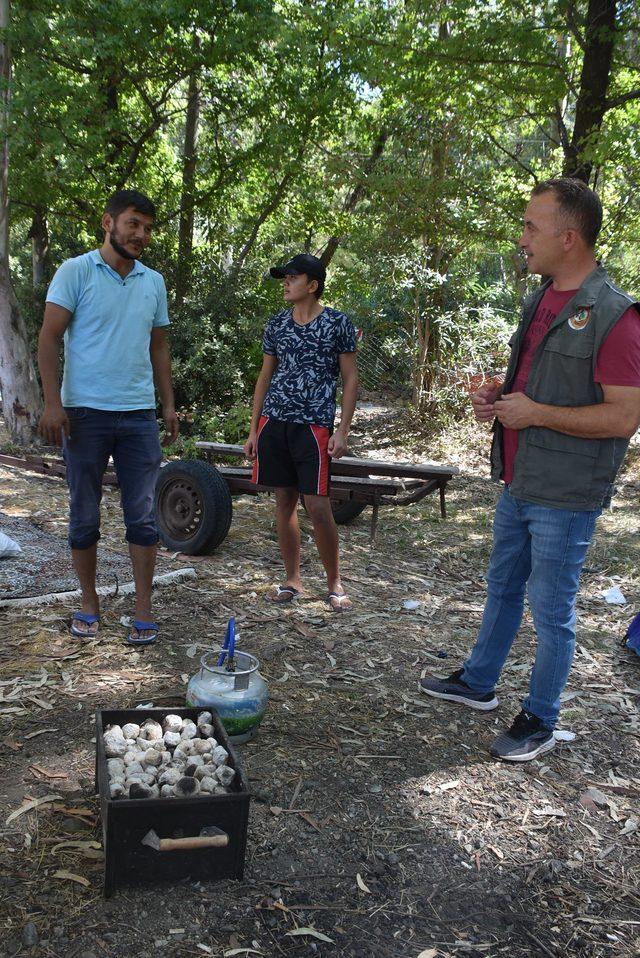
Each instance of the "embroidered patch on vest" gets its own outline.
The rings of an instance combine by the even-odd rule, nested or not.
[[[581,330],[585,328],[589,322],[591,310],[586,308],[581,310],[576,314],[568,319],[568,325],[574,330]]]

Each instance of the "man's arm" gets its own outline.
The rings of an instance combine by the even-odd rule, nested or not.
[[[581,438],[631,438],[640,424],[640,387],[603,385],[603,402],[595,405],[572,407],[556,406],[534,402],[523,393],[506,394],[494,403],[495,416],[507,429],[522,429],[532,426],[542,427]]]
[[[339,353],[339,362],[343,383],[343,391],[340,424],[330,438],[327,449],[330,456],[337,459],[344,455],[347,450],[347,437],[356,406],[359,382],[357,368],[356,353]]]
[[[69,421],[61,402],[59,379],[59,358],[62,339],[72,317],[72,312],[53,303],[47,302],[45,308],[44,318],[38,341],[38,364],[44,395],[44,410],[38,428],[39,433],[47,443],[62,446],[64,436],[69,436]]]
[[[255,386],[253,400],[252,415],[249,435],[244,445],[244,452],[251,460],[256,458],[257,432],[264,400],[274,373],[277,367],[278,361],[276,356],[265,353],[263,357],[263,364]]]
[[[179,423],[175,408],[175,404],[171,376],[171,358],[166,333],[166,327],[154,327],[151,332],[150,349],[150,356],[153,372],[154,382],[157,389],[162,407],[162,414],[165,428],[164,445],[172,444],[177,438],[179,433]]]

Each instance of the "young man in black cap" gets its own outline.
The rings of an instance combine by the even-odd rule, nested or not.
[[[309,254],[298,254],[281,267],[271,268],[272,278],[282,279],[286,308],[268,320],[263,337],[263,365],[255,387],[250,433],[244,447],[246,454],[254,460],[253,482],[275,488],[277,533],[286,573],[285,582],[270,592],[267,598],[280,603],[291,602],[303,589],[300,573],[300,537],[297,513],[298,496],[303,493],[307,511],[312,520],[317,548],[326,572],[328,589],[327,600],[334,612],[347,611],[352,605],[340,582],[338,536],[329,501],[330,459],[342,457],[347,449],[347,436],[356,403],[358,384],[355,329],[346,315],[319,302],[324,289],[326,270],[319,259]],[[340,373],[344,382],[340,426],[333,432],[337,379]]]

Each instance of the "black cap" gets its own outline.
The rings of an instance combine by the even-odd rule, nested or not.
[[[306,275],[311,279],[315,279],[324,284],[326,277],[326,270],[320,259],[310,254],[297,254],[282,266],[272,267],[269,271],[272,278],[281,279],[288,275]]]

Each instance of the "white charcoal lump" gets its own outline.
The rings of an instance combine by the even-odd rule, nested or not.
[[[174,748],[178,745],[181,739],[180,733],[176,731],[166,731],[163,738],[165,744],[167,748]]]
[[[141,764],[143,768],[149,766],[159,766],[162,761],[161,754],[154,749],[150,749],[145,752],[141,760]]]
[[[194,755],[189,757],[186,764],[188,768],[192,767],[194,768],[205,765],[205,760],[203,756],[198,755]]]
[[[128,748],[119,726],[114,726],[105,732],[103,737],[105,750],[107,758],[116,758],[123,757]]]
[[[153,788],[141,783],[133,782],[129,789],[129,797],[132,799],[149,798],[153,797]]]
[[[140,730],[140,736],[150,741],[153,741],[162,738],[164,733],[161,725],[155,721],[150,719],[145,721]]]
[[[149,798],[183,799],[198,795],[209,796],[224,795],[231,791],[236,772],[227,763],[229,756],[228,751],[216,741],[212,713],[205,711],[199,713],[196,721],[170,713],[159,722],[149,718],[140,724],[133,722],[108,726],[103,735],[109,778],[110,799],[128,798],[143,799]]]
[[[215,769],[210,765],[203,765],[195,768],[193,772],[194,777],[195,777],[202,782],[204,778],[213,776]]]
[[[215,775],[221,784],[226,786],[229,785],[235,776],[235,770],[225,765],[216,768]]]
[[[158,783],[162,786],[166,784],[171,785],[175,785],[178,780],[182,777],[182,771],[176,768],[168,768],[159,775]]]
[[[166,731],[178,732],[181,730],[183,721],[182,717],[174,714],[170,714],[164,717],[162,724],[163,730]]]
[[[197,795],[200,790],[200,783],[194,777],[184,776],[178,780],[174,787],[174,792],[176,797],[188,797]]]
[[[198,730],[196,724],[190,720],[186,719],[183,724],[181,732],[181,739],[193,739],[198,735]]]
[[[216,746],[212,753],[215,764],[219,766],[224,765],[226,762],[229,754],[225,748],[221,746]]]

